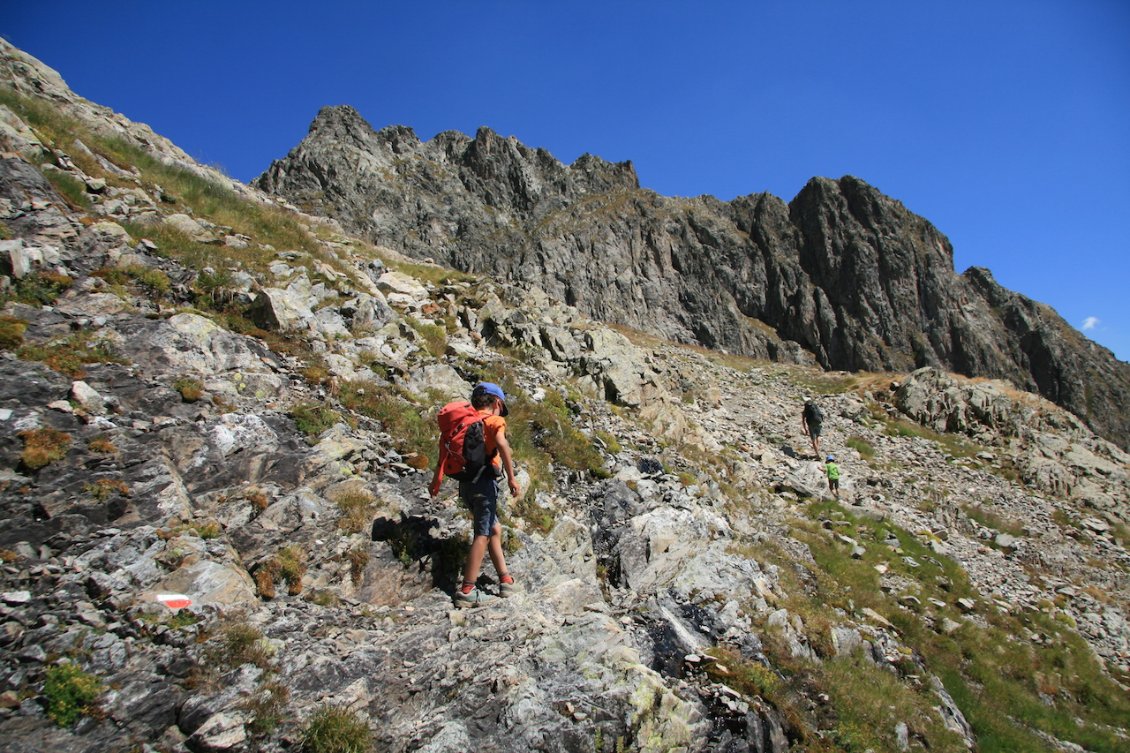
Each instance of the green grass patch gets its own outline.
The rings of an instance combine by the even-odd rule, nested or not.
[[[168,294],[171,289],[171,282],[167,274],[162,270],[139,264],[132,264],[118,268],[105,268],[94,271],[92,275],[105,280],[112,285],[125,287],[130,286],[136,286],[142,289],[150,296],[154,298],[162,298]]]
[[[866,461],[872,460],[875,456],[876,452],[874,447],[863,438],[857,435],[851,435],[845,441],[845,445],[857,451],[862,458]]]
[[[407,322],[422,339],[426,351],[434,357],[439,358],[444,355],[446,348],[446,329],[442,326],[434,324],[425,323],[409,315]]]
[[[888,416],[878,405],[871,403],[867,406],[871,417],[883,425],[885,432],[890,436],[906,438],[923,438],[938,444],[943,452],[955,458],[970,458],[985,450],[983,446],[959,434],[938,432],[930,428],[904,418]]]
[[[16,355],[24,360],[41,362],[50,368],[74,379],[80,379],[86,376],[85,366],[94,363],[125,363],[124,359],[117,355],[110,342],[89,332],[81,331],[42,344],[26,343],[16,351]]]
[[[337,412],[325,405],[317,403],[302,403],[291,408],[289,414],[294,421],[298,431],[305,435],[309,444],[316,444],[319,436],[341,420],[341,416]]]
[[[743,659],[735,650],[720,646],[708,649],[707,653],[717,661],[706,666],[707,674],[713,679],[723,683],[749,697],[759,697],[772,702],[776,705],[784,706],[782,692],[785,687],[784,681],[772,668],[760,663]]]
[[[105,178],[112,185],[130,186],[130,182],[103,167],[99,160],[76,147],[76,141],[80,141],[98,156],[124,170],[139,173],[143,186],[155,195],[160,185],[162,199],[175,210],[187,208],[191,214],[251,238],[253,242],[248,249],[224,248],[225,260],[242,260],[248,268],[262,272],[274,257],[273,249],[305,251],[306,257],[297,261],[314,273],[317,261],[328,264],[349,277],[356,275],[352,268],[326,252],[304,224],[293,214],[279,207],[243,197],[220,177],[203,175],[185,167],[166,163],[137,144],[119,135],[91,128],[47,102],[23,96],[8,87],[0,87],[0,102],[8,106],[33,128],[44,143],[64,152],[88,175]],[[208,265],[201,262],[200,244],[169,243],[160,237],[170,230],[156,225],[126,227],[133,237],[149,237],[173,258],[178,258],[199,271]],[[78,201],[81,183],[75,186],[61,188],[72,201]],[[188,263],[182,250],[197,258]]]
[[[546,389],[546,396],[540,401],[532,401],[509,375],[504,375],[501,385],[510,399],[507,403],[509,410],[507,435],[515,458],[521,458],[526,465],[532,483],[545,488],[554,488],[552,468],[559,468],[586,472],[599,478],[606,478],[609,474],[604,465],[604,459],[591,438],[576,428],[573,422],[573,416],[560,392],[552,388]]]
[[[57,169],[47,169],[42,171],[46,178],[72,208],[85,211],[90,209],[91,203],[84,182],[75,176]]]
[[[11,288],[0,296],[0,307],[12,301],[38,307],[52,304],[73,285],[73,280],[66,275],[60,273],[48,271],[38,271],[22,278],[13,280]]]
[[[537,487],[533,487],[524,491],[522,497],[511,500],[508,504],[510,517],[519,519],[525,523],[527,528],[544,535],[551,531],[555,524],[555,519],[551,510],[537,502]],[[514,537],[514,542],[520,544],[519,540]]]
[[[966,749],[960,736],[948,730],[934,708],[936,699],[926,690],[856,654],[830,660],[818,669],[820,685],[827,689],[838,714],[830,736],[835,750],[851,753],[863,753],[869,749],[878,753],[895,753],[900,750],[895,732],[897,723],[905,723],[912,738],[928,741],[927,750],[950,753],[963,753]]]
[[[387,268],[412,277],[424,283],[431,283],[437,285],[444,285],[459,282],[472,282],[476,280],[475,276],[445,267],[405,261],[381,258]]]
[[[437,457],[439,434],[436,421],[426,419],[421,415],[423,407],[418,400],[405,391],[395,387],[367,381],[350,381],[342,384],[338,396],[341,403],[346,408],[379,421],[392,438],[397,450],[419,468],[433,467]]]
[[[821,610],[836,606],[852,614],[868,606],[891,622],[899,632],[902,643],[921,656],[927,668],[939,676],[975,730],[980,751],[1053,751],[1036,730],[1096,751],[1123,751],[1126,742],[1112,731],[1130,719],[1130,700],[1104,671],[1085,642],[1056,616],[1034,611],[1006,613],[990,607],[982,613],[985,624],[968,621],[948,636],[931,629],[923,618],[927,612],[960,620],[961,616],[950,606],[940,609],[927,604],[931,598],[950,604],[963,597],[979,601],[963,570],[954,561],[929,549],[923,539],[889,524],[855,516],[833,503],[821,502],[807,508],[811,519],[842,520],[849,525],[832,527],[853,537],[866,550],[862,558],[853,560],[849,547],[837,541],[816,523],[799,525],[795,535],[808,545],[816,565],[805,587],[788,588],[792,599],[806,599],[807,605],[789,604],[790,611]],[[881,562],[914,585],[909,593],[921,599],[923,614],[899,606],[897,598],[903,594],[886,594],[879,590],[875,565]],[[895,553],[885,542],[896,538],[902,553]]]
[[[604,430],[596,430],[595,435],[604,445],[606,450],[613,455],[619,454],[623,449],[617,437],[609,432]]]
[[[980,506],[969,504],[961,504],[961,509],[969,518],[988,528],[1016,536],[1026,535],[1026,529],[1022,522],[1004,517]]]

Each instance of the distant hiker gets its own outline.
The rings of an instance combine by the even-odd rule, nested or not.
[[[802,424],[804,431],[809,438],[817,460],[820,456],[820,438],[823,417],[819,408],[815,403],[812,397],[806,397],[805,403],[802,413]]]
[[[828,455],[825,467],[827,475],[829,488],[836,500],[839,500],[839,486],[840,470],[835,461],[835,455]]]
[[[472,512],[474,536],[463,571],[463,580],[454,597],[455,605],[460,608],[479,605],[495,598],[476,587],[484,554],[488,553],[500,579],[500,595],[505,598],[516,592],[517,586],[507,570],[502,547],[501,526],[497,512],[500,479],[504,469],[511,495],[518,497],[521,492],[515,477],[511,449],[505,434],[508,411],[503,391],[496,383],[482,382],[473,389],[470,403],[457,401],[444,406],[439,415],[441,431],[438,462],[429,490],[433,497],[437,496],[445,473],[459,480],[459,497]]]

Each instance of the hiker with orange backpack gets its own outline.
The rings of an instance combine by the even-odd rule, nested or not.
[[[484,554],[488,553],[500,579],[500,597],[509,597],[518,589],[507,569],[502,548],[501,527],[497,512],[500,478],[504,470],[511,495],[518,497],[521,492],[514,473],[511,449],[505,434],[507,410],[504,392],[496,383],[482,382],[473,389],[470,403],[458,401],[447,404],[440,412],[438,418],[441,432],[438,461],[429,490],[432,498],[438,495],[445,474],[459,480],[459,498],[471,510],[474,524],[474,538],[464,567],[462,584],[455,592],[454,603],[459,608],[481,605],[495,598],[476,586]]]

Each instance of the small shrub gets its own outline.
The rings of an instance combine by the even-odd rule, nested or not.
[[[59,726],[68,727],[74,724],[80,717],[89,715],[94,709],[94,704],[103,689],[98,679],[74,664],[68,662],[54,665],[48,668],[43,692],[46,700],[47,713]]]
[[[234,622],[224,625],[218,635],[213,640],[207,652],[207,659],[223,670],[234,669],[250,663],[265,670],[271,667],[270,654],[264,642],[264,636],[260,631],[243,623]]]
[[[264,683],[249,700],[245,702],[244,708],[250,712],[252,718],[247,727],[253,736],[261,736],[269,734],[276,729],[285,717],[286,709],[286,704],[289,698],[289,688],[277,680],[271,680]]]
[[[604,430],[599,430],[595,433],[598,438],[604,445],[607,451],[611,454],[615,455],[620,453],[623,449],[616,436]]]
[[[71,435],[52,428],[41,428],[22,431],[19,435],[24,440],[24,449],[21,455],[21,463],[26,469],[34,471],[40,469],[53,462],[64,458],[71,445]]]
[[[268,495],[260,489],[253,489],[247,493],[246,498],[257,510],[261,512],[267,508],[270,502]]]
[[[425,323],[408,316],[408,323],[420,336],[428,353],[437,358],[442,357],[446,349],[446,329],[439,325]]]
[[[202,523],[194,524],[190,527],[201,539],[208,540],[217,538],[221,535],[222,531],[220,524],[214,521],[210,521]]]
[[[90,451],[100,454],[113,454],[117,452],[117,448],[109,437],[105,435],[100,435],[90,439],[88,443],[88,447]]]
[[[13,350],[19,348],[23,343],[23,337],[27,327],[27,323],[19,319],[8,316],[0,316],[0,350]]]
[[[122,479],[107,479],[103,478],[84,485],[84,491],[94,497],[97,501],[102,502],[116,495],[125,496],[130,496],[130,490],[128,485]]]
[[[280,549],[274,556],[260,564],[254,573],[254,579],[261,595],[268,599],[276,597],[276,583],[281,580],[288,583],[288,594],[297,595],[301,593],[302,587],[302,578],[306,571],[306,556],[300,546],[293,545]]]
[[[509,505],[512,516],[525,522],[530,528],[544,535],[554,528],[555,521],[552,511],[537,502],[534,489],[528,489],[521,498],[513,501]]]
[[[335,495],[332,501],[342,510],[342,516],[338,523],[339,528],[347,534],[359,533],[366,530],[372,524],[372,512],[374,499],[371,493],[363,489],[357,489],[341,492]]]
[[[303,732],[301,749],[303,753],[369,753],[372,749],[372,737],[367,724],[356,714],[345,709],[323,706],[314,713]]]
[[[351,579],[355,585],[360,583],[363,573],[370,560],[370,554],[368,546],[364,545],[353,548],[346,553],[346,557],[350,563]]]
[[[193,377],[181,377],[176,379],[173,385],[174,389],[179,393],[184,401],[189,403],[193,403],[197,401],[203,396],[204,388],[203,384],[197,379]]]
[[[260,596],[266,599],[272,599],[276,597],[277,593],[275,586],[275,582],[277,573],[277,567],[273,560],[269,560],[255,569],[253,574],[253,578]]]
[[[340,414],[323,405],[311,403],[305,403],[294,406],[289,414],[295,422],[297,429],[307,437],[307,441],[316,445],[317,437],[341,420]]]
[[[4,298],[35,306],[50,305],[73,284],[73,280],[66,275],[54,272],[41,271],[14,281],[10,292]]]

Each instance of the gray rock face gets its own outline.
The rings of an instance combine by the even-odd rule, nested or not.
[[[474,138],[447,131],[424,143],[404,126],[374,131],[351,107],[341,106],[320,111],[307,136],[287,157],[274,163],[254,184],[307,210],[331,217],[376,242],[467,270],[533,284],[594,318],[655,332],[674,340],[784,361],[814,361],[824,367],[847,370],[909,370],[930,364],[968,375],[1003,378],[1072,410],[1103,436],[1130,447],[1130,367],[1078,333],[1049,308],[998,286],[987,271],[975,268],[956,276],[949,241],[923,218],[856,178],[814,179],[788,204],[766,193],[721,202],[710,197],[670,199],[640,188],[631,163],[612,164],[586,154],[567,167],[547,153],[481,128]]]

